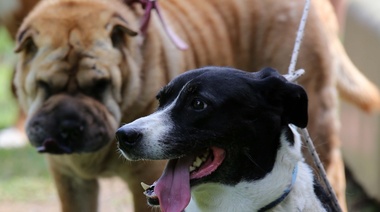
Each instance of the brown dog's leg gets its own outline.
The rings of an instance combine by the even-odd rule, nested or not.
[[[67,173],[63,173],[68,170],[57,170],[64,168],[60,166],[54,166],[51,161],[51,168],[52,172],[61,202],[61,206],[62,212],[96,212],[98,207],[98,195],[99,187],[97,179],[82,179],[77,176],[71,175]]]
[[[347,211],[345,196],[345,190],[346,184],[344,170],[344,165],[340,149],[341,145],[341,142],[338,136],[339,134],[339,125],[337,117],[337,114],[332,112],[337,104],[337,99],[332,91],[330,93],[328,88],[323,92],[319,92],[324,95],[317,98],[309,99],[310,105],[321,105],[318,107],[311,107],[309,113],[309,120],[318,120],[311,123],[308,126],[317,151],[318,152],[322,163],[324,164],[328,179],[337,196],[340,205],[343,211]],[[306,148],[304,154],[304,155],[308,163],[313,166],[315,171],[314,162]],[[331,107],[324,110],[319,108],[326,108],[325,106]],[[317,93],[313,93],[314,97],[318,95]]]
[[[346,201],[346,192],[345,194],[346,188],[345,169],[342,155],[340,147],[335,149],[331,151],[331,159],[330,166],[326,167],[326,172],[329,173],[328,176],[328,181],[329,179],[331,185],[334,185],[334,189],[336,193],[339,202],[342,210],[344,212],[348,211]]]

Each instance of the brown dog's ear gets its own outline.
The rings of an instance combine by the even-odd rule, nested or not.
[[[110,20],[108,24],[107,25],[107,29],[110,33],[114,33],[116,31],[120,31],[128,35],[132,36],[136,36],[138,33],[137,31],[132,29],[129,25],[127,21],[122,18],[122,17],[118,15],[114,15]]]
[[[24,50],[27,52],[25,53],[31,53],[36,51],[37,50],[37,46],[35,44],[33,40],[33,35],[36,34],[35,30],[28,28],[26,28],[18,32],[17,37],[16,46],[14,50],[15,53],[18,53]]]
[[[125,45],[125,36],[127,35],[132,36],[136,36],[138,33],[129,26],[128,22],[124,20],[121,16],[117,15],[114,15],[110,20],[107,25],[106,28],[110,35],[111,41],[112,41],[112,45],[117,48],[120,48]]]

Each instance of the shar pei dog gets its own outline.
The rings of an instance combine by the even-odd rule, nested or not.
[[[114,134],[118,126],[150,113],[157,107],[155,98],[157,91],[175,76],[187,70],[209,65],[234,67],[248,71],[257,71],[264,67],[271,67],[286,73],[288,68],[296,34],[303,10],[304,0],[279,1],[275,0],[160,0],[160,9],[169,27],[188,44],[188,50],[180,50],[173,43],[160,23],[160,18],[153,12],[145,31],[140,31],[140,22],[145,16],[145,9],[139,1],[95,0],[46,0],[38,4],[24,20],[16,36],[18,59],[14,82],[19,103],[27,115],[26,130],[30,142],[40,153],[46,153],[61,201],[63,211],[96,211],[98,187],[97,178],[107,176],[118,176],[125,180],[133,194],[136,211],[148,211],[139,181],[150,183],[160,176],[163,166],[162,161],[144,161],[126,162],[121,159],[117,150]],[[330,3],[326,0],[312,1],[298,64],[298,68],[306,69],[306,74],[298,81],[306,90],[310,99],[308,128],[327,171],[329,178],[343,206],[345,201],[345,179],[339,139],[338,94],[367,112],[379,108],[379,94],[377,88],[363,76],[351,62],[337,37],[337,22]]]

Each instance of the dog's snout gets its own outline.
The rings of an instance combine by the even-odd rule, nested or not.
[[[140,141],[142,137],[142,133],[137,130],[133,128],[121,128],[117,130],[116,135],[116,139],[118,140],[119,144],[119,146],[123,149],[130,147],[136,144]]]
[[[76,121],[68,120],[63,120],[59,127],[60,134],[62,137],[62,138],[66,139],[70,137],[74,137],[75,138],[79,137],[82,133],[84,129],[84,127],[82,124],[75,120]]]

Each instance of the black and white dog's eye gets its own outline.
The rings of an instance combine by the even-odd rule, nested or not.
[[[194,99],[191,104],[191,107],[196,110],[202,110],[206,108],[207,108],[207,104],[203,101],[199,99]]]

